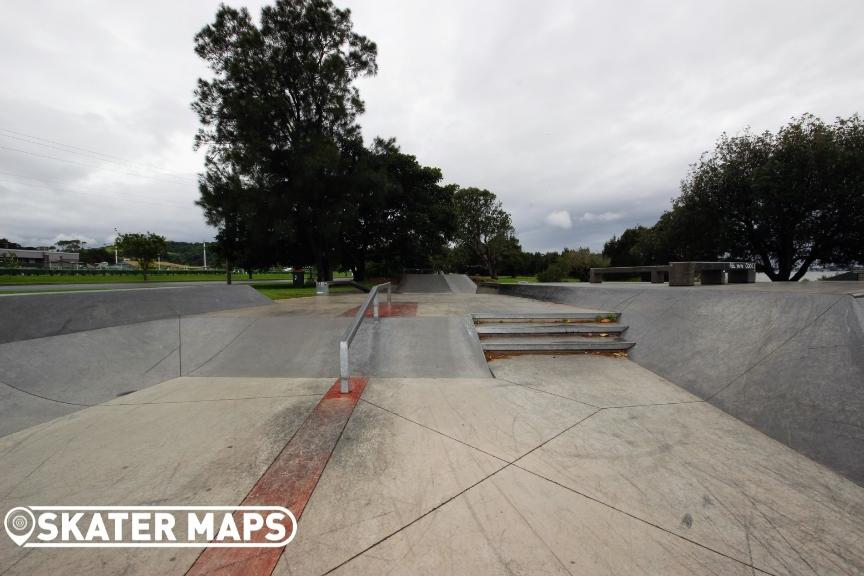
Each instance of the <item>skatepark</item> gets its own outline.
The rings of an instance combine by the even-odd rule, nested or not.
[[[479,285],[460,275],[427,274],[403,276],[389,306],[381,299],[380,318],[365,317],[350,348],[351,392],[339,394],[339,342],[368,295],[340,293],[272,302],[248,286],[214,285],[0,296],[0,454],[0,503],[4,510],[23,505],[213,505],[268,504],[288,507],[299,521],[295,540],[279,549],[25,549],[0,541],[0,574],[69,573],[106,574],[682,574],[864,574],[864,303],[860,282],[674,287],[647,283]]]

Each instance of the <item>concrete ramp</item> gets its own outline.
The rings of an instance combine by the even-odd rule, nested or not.
[[[444,276],[439,274],[404,274],[401,280],[398,291],[402,293],[451,293],[451,288]]]
[[[189,372],[208,362],[249,326],[254,319],[229,317],[216,320],[201,316],[190,318],[184,315],[268,305],[273,303],[249,286],[202,285],[181,287],[130,289],[67,293],[6,295],[0,299],[0,437],[93,405],[103,403]]]
[[[45,337],[195,314],[272,304],[270,300],[247,285],[203,284],[199,286],[187,286],[148,288],[137,288],[44,294],[40,293],[7,295],[0,297],[0,343]]]
[[[404,274],[401,280],[398,291],[402,293],[456,293],[473,294],[477,292],[477,287],[469,277],[463,274]]]
[[[590,308],[611,309],[623,312],[629,325],[628,338],[638,343],[629,355],[633,360],[778,440],[855,481],[864,485],[864,461],[861,457],[864,430],[864,299],[857,298],[838,283],[800,287],[769,285],[675,288],[623,283],[616,285],[499,285],[502,294],[540,299]]]
[[[461,274],[445,274],[444,277],[452,293],[468,293],[473,294],[477,292],[477,286],[467,275]]]

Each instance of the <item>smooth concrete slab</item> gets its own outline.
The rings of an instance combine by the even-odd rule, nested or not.
[[[659,530],[515,467],[508,467],[332,572],[338,576],[383,574],[396,575],[446,575],[501,576],[518,574],[617,576],[646,575],[683,576],[704,575],[753,576],[750,567]]]
[[[20,505],[82,504],[91,505],[232,505],[240,502],[321,397],[316,390],[332,381],[201,381],[197,386],[208,391],[209,397],[201,402],[190,397],[189,380],[180,378],[119,399],[117,404],[93,407],[0,439],[3,467],[0,476],[0,510]],[[0,573],[7,575],[58,574],[184,574],[200,551],[195,549],[139,549],[37,550],[17,548],[6,538],[0,538]]]
[[[596,409],[581,403],[506,382],[489,379],[412,379],[375,379],[370,382],[364,395],[364,400],[504,460],[512,461],[592,414]]]
[[[332,386],[334,380],[327,378],[257,378],[253,379],[238,377],[179,377],[160,385],[151,387],[130,395],[117,398],[99,406],[106,407],[124,405],[132,405],[172,403],[220,402],[238,400],[308,396],[320,399]]]
[[[864,489],[806,458],[704,402],[681,404],[605,409],[518,461],[517,465],[582,494],[772,574],[859,574],[864,572]]]
[[[445,502],[501,468],[505,462],[365,402],[360,402],[348,424],[300,520],[297,537],[287,549],[273,575],[300,575],[323,574]]]
[[[364,322],[350,349],[351,373],[377,377],[409,376],[426,377],[490,377],[483,355],[472,346],[471,336],[466,330],[461,317],[435,317],[431,318],[383,318],[377,321],[370,319]],[[337,377],[339,373],[338,345],[340,337],[352,320],[347,317],[328,318],[317,316],[281,315],[272,317],[260,317],[215,356],[190,374],[211,376],[298,377]]]
[[[583,354],[579,355],[545,356],[518,356],[490,361],[489,366],[496,378],[540,390],[600,408],[652,404],[690,402],[700,401],[697,397],[633,362],[626,359],[602,355]]]
[[[854,297],[861,289],[857,283],[809,282],[805,283],[775,283],[673,288],[648,284],[610,283],[599,285],[500,285],[501,293],[570,305],[620,310],[623,314],[622,321],[629,325],[628,339],[639,343],[629,355],[633,360],[773,437],[864,485],[864,458],[860,457],[864,434],[864,348],[864,321],[860,312],[864,299]]]

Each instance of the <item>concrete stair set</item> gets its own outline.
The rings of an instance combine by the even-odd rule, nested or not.
[[[633,347],[636,343],[625,340],[624,335],[628,327],[619,323],[620,313],[578,313],[555,313],[473,314],[472,318],[484,353],[572,353],[602,351],[623,352]]]

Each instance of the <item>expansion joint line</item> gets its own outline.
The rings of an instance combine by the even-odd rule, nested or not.
[[[818,314],[809,322],[797,330],[777,346],[755,362],[743,372],[732,379],[715,392],[706,398],[707,401],[711,401],[737,381],[746,376],[747,374],[783,348],[791,341],[800,335],[801,333],[810,328],[823,316],[829,312],[837,303],[844,299],[846,295],[841,295],[828,305],[823,311]]]

